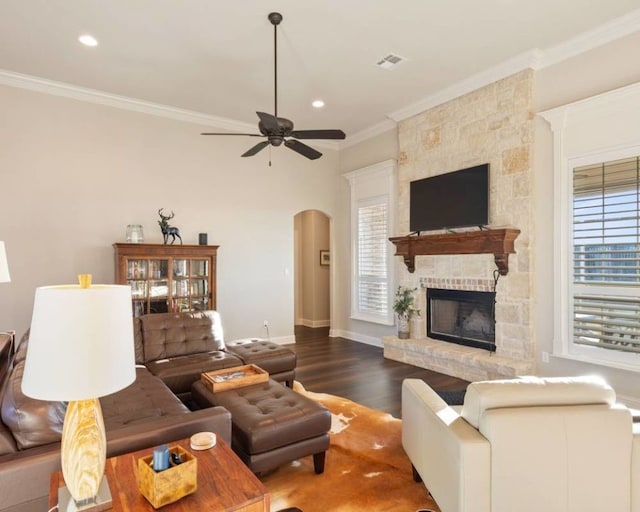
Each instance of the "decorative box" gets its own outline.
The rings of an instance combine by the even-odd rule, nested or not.
[[[204,373],[201,376],[201,380],[213,393],[218,392],[259,383],[268,381],[270,375],[266,371],[254,364],[235,367]]]
[[[178,453],[183,462],[175,466],[171,461],[169,469],[157,472],[152,468],[153,456],[151,455],[138,459],[138,486],[141,493],[151,504],[155,509],[174,502],[187,495],[194,493],[197,488],[197,459],[190,453],[179,446],[169,446],[170,453]]]

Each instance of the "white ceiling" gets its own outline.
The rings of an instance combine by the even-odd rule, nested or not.
[[[263,0],[0,0],[0,69],[245,123],[257,124],[256,110],[273,112],[273,28],[266,16],[271,11],[282,12],[284,19],[278,30],[279,115],[294,120],[297,129],[341,128],[353,139],[392,117],[399,118],[409,107],[533,49],[547,50],[626,15],[638,19],[640,0],[388,0],[274,0],[268,3]],[[409,59],[391,71],[380,69],[375,63],[390,52]],[[97,48],[83,47],[76,38],[87,31],[101,42]],[[312,109],[310,102],[321,97],[327,104],[323,110]]]

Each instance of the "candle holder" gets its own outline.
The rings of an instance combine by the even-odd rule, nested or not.
[[[143,229],[142,225],[138,224],[128,224],[126,232],[126,239],[127,243],[143,243],[144,241]]]

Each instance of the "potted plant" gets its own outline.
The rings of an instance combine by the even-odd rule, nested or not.
[[[409,322],[414,315],[420,316],[420,310],[414,307],[414,293],[418,288],[410,288],[399,286],[395,294],[395,299],[393,309],[397,316],[398,320],[398,337],[401,339],[409,339]]]

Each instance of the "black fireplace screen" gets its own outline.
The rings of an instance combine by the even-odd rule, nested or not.
[[[472,347],[495,351],[495,292],[487,292],[469,291],[427,288],[427,333],[428,337]]]

